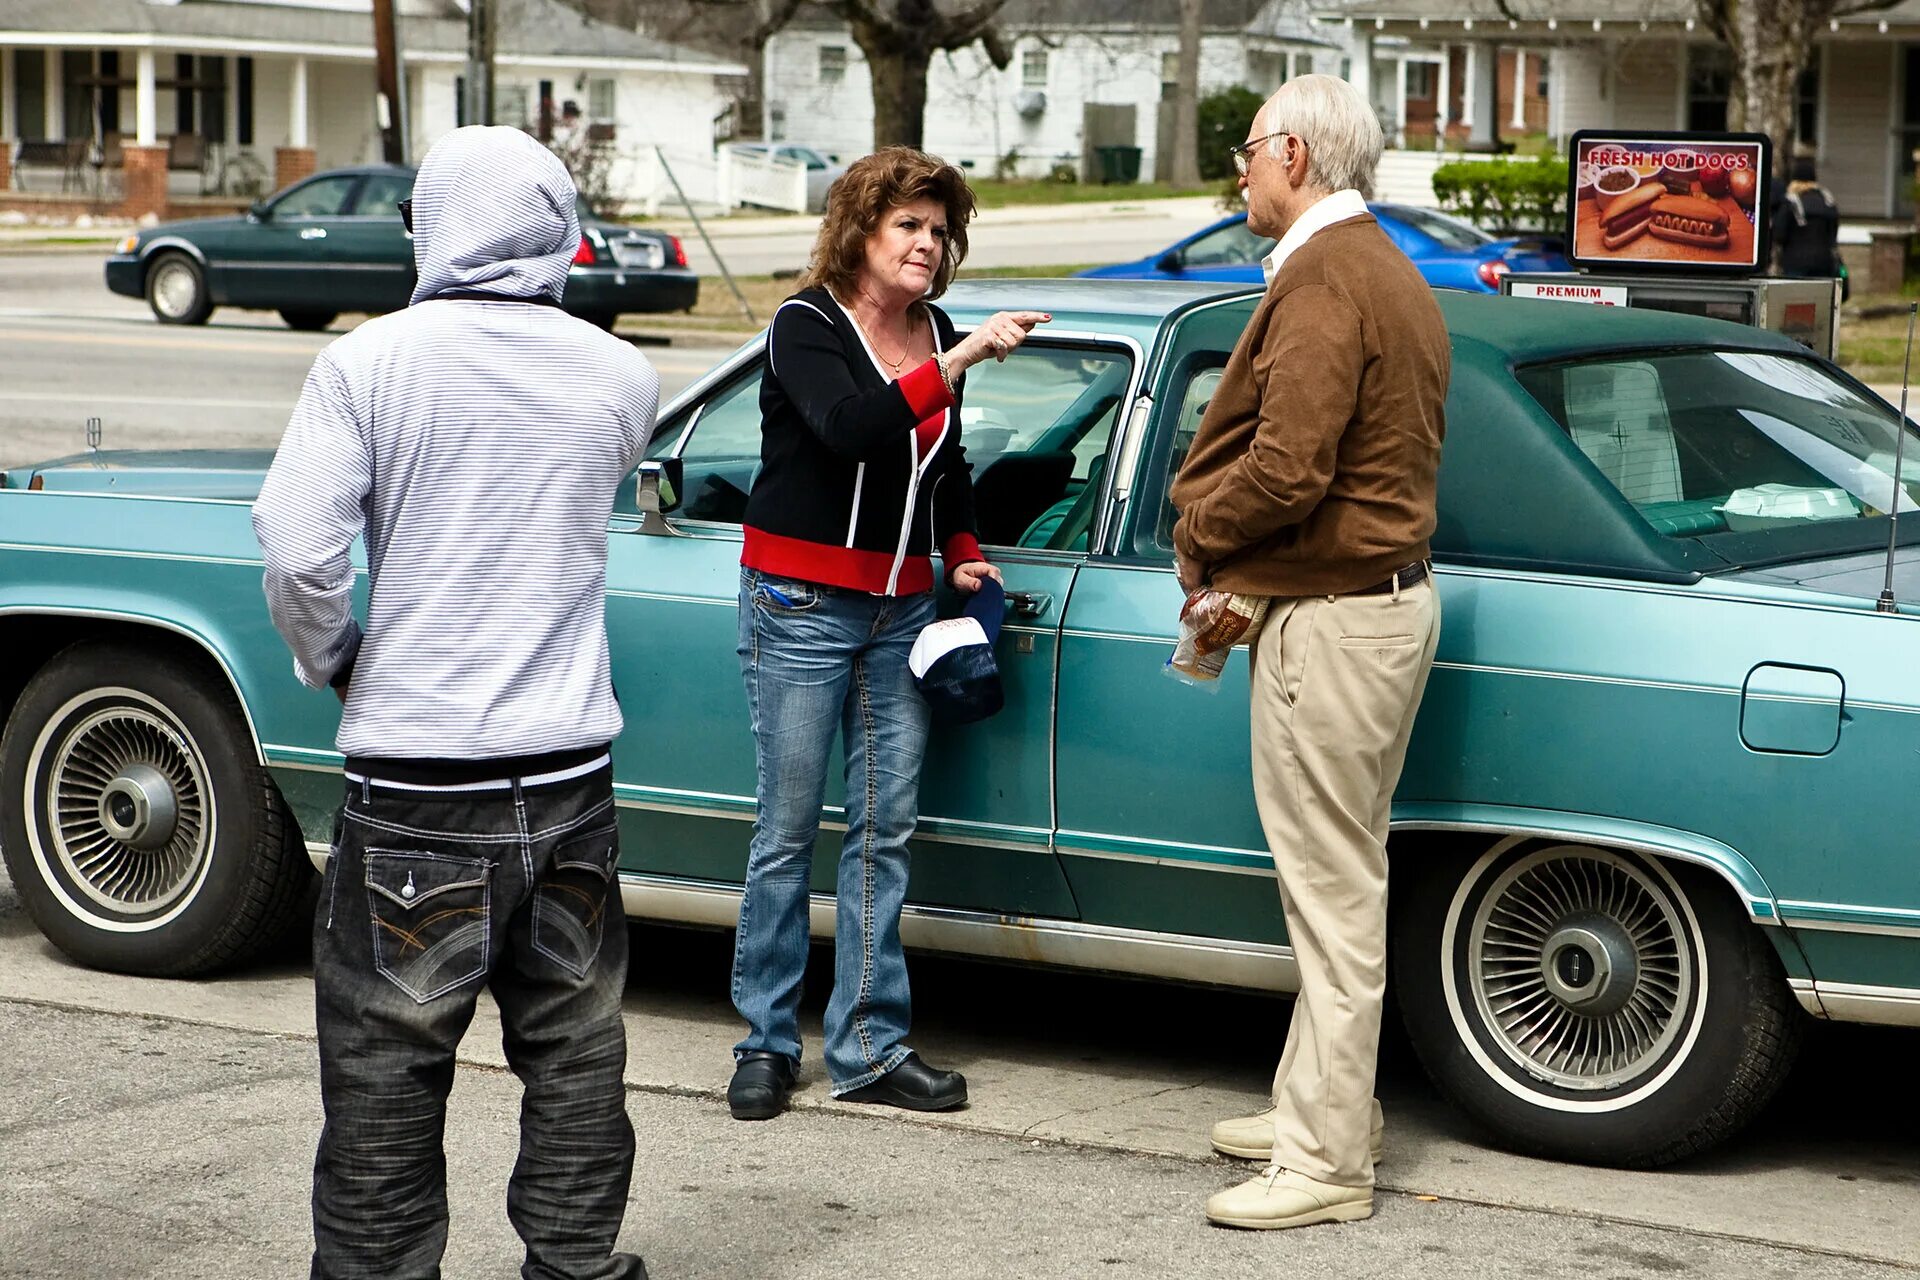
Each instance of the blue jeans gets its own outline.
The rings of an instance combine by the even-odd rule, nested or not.
[[[506,1212],[525,1245],[523,1280],[645,1280],[640,1258],[612,1251],[627,1203],[635,1146],[622,1083],[627,1046],[621,1008],[628,940],[614,876],[618,850],[610,767],[578,780],[484,792],[412,792],[350,782],[315,919],[314,970],[324,1124],[314,1167],[312,1280],[437,1280],[449,1230],[443,1132],[457,1046],[486,987],[499,1004],[507,1060],[524,1085],[519,1157],[508,1186]]]
[[[886,597],[773,577],[748,569],[741,572],[739,650],[756,746],[758,806],[739,921],[731,994],[750,1031],[734,1052],[773,1051],[798,1062],[801,1050],[797,1014],[808,947],[811,862],[835,731],[844,735],[847,830],[838,867],[834,985],[825,1018],[825,1059],[834,1096],[857,1089],[893,1069],[909,1054],[910,992],[899,927],[909,874],[908,839],[914,828],[930,713],[908,670],[907,657],[918,632],[935,619],[934,596]]]

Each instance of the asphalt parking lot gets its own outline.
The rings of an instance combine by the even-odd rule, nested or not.
[[[1642,1174],[1555,1164],[1501,1154],[1435,1096],[1402,1044],[1387,1045],[1380,1088],[1390,1123],[1375,1220],[1276,1236],[1212,1230],[1199,1216],[1202,1199],[1249,1168],[1209,1154],[1204,1133],[1212,1119],[1258,1105],[1284,1025],[1285,1003],[1267,998],[921,957],[915,962],[916,1044],[930,1059],[968,1072],[974,1105],[945,1117],[911,1118],[830,1101],[811,1061],[792,1114],[765,1125],[731,1122],[721,1099],[739,1026],[726,999],[730,935],[639,925],[628,992],[629,1100],[641,1154],[622,1244],[648,1255],[655,1277],[835,1277],[879,1263],[899,1277],[1318,1276],[1887,1277],[1920,1273],[1920,1121],[1909,1099],[1914,1033],[1821,1027],[1782,1099],[1730,1147],[1678,1168]],[[0,1203],[0,1278],[293,1276],[305,1267],[307,1178],[319,1120],[309,975],[298,943],[268,965],[210,981],[168,983],[79,970],[44,943],[0,881]],[[485,1004],[465,1044],[448,1139],[455,1230],[448,1277],[509,1277],[518,1260],[501,1201],[514,1143],[517,1084],[502,1068],[497,1022]],[[829,973],[817,951],[804,1015],[814,1045]]]

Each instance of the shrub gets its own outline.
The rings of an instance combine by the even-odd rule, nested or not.
[[[1245,86],[1236,86],[1203,97],[1198,104],[1197,123],[1197,156],[1201,179],[1211,182],[1235,176],[1229,149],[1245,140],[1253,119],[1266,99]]]
[[[1433,190],[1443,209],[1455,213],[1485,230],[1556,232],[1563,229],[1569,170],[1566,159],[1549,156],[1525,160],[1479,160],[1448,163],[1435,170],[1432,178]]]

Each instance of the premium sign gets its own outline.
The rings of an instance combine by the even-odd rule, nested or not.
[[[1629,135],[1583,131],[1573,138],[1569,201],[1569,255],[1577,267],[1593,270],[1649,269],[1763,275],[1767,262],[1768,143],[1764,135],[1646,134]]]
[[[1628,291],[1625,287],[1570,283],[1516,282],[1506,285],[1509,296],[1515,297],[1579,302],[1595,305],[1623,307],[1629,305]]]

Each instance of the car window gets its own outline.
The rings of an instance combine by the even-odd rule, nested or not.
[[[1224,354],[1201,353],[1189,362],[1174,427],[1171,451],[1163,468],[1159,486],[1160,506],[1153,534],[1153,547],[1162,552],[1171,552],[1173,546],[1172,531],[1178,515],[1169,497],[1170,484],[1188,454],[1208,405],[1224,374]]]
[[[751,368],[722,387],[705,401],[697,416],[690,414],[654,438],[646,455],[651,459],[677,453],[683,460],[682,499],[676,519],[736,524],[744,520],[747,496],[761,459],[761,420],[759,398],[764,365],[756,361]]]
[[[1494,237],[1463,221],[1435,211],[1406,206],[1383,206],[1385,216],[1401,221],[1431,238],[1448,251],[1457,252],[1470,251],[1493,241]]]
[[[1259,262],[1274,250],[1276,241],[1251,233],[1243,220],[1195,239],[1180,252],[1182,264],[1188,267],[1220,265],[1239,265]]]
[[[409,197],[414,182],[410,175],[392,174],[378,174],[368,177],[354,203],[354,215],[359,216],[398,217],[398,202]]]
[[[1678,537],[1765,533],[1883,515],[1892,507],[1898,419],[1885,405],[1866,397],[1812,360],[1773,352],[1696,351],[1538,366],[1517,371],[1521,382],[1608,482],[1660,533]],[[1920,493],[1920,471],[1909,469],[1902,477],[1906,511]],[[1908,439],[1907,461],[1916,457],[1916,441]]]
[[[968,372],[962,411],[962,438],[973,473],[979,531],[983,544],[1083,551],[1094,523],[1105,459],[1131,376],[1131,356],[1117,349],[1028,343],[1001,362],[984,362]],[[717,390],[697,413],[657,434],[648,451],[649,458],[676,453],[683,459],[682,502],[677,519],[740,524],[761,455],[759,391],[764,365],[758,364]]]
[[[983,544],[1084,552],[1097,517],[1105,462],[1133,370],[1130,355],[1116,348],[1029,341],[1002,361],[984,361],[967,372],[962,416],[962,438],[974,477],[976,519]]]
[[[338,216],[345,207],[354,187],[360,180],[358,175],[342,175],[315,179],[288,192],[272,205],[272,216],[277,219],[308,217],[312,218]]]

